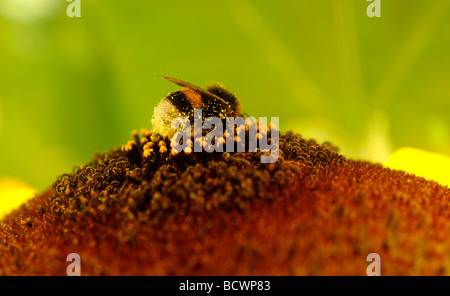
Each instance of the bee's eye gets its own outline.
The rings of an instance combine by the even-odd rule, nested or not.
[[[167,98],[174,106],[181,113],[187,114],[194,110],[190,102],[186,96],[184,92],[180,91],[170,93],[167,97]]]

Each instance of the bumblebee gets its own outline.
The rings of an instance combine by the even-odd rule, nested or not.
[[[162,99],[154,109],[152,121],[153,128],[152,132],[159,134],[164,137],[171,137],[176,131],[171,128],[172,122],[176,117],[184,117],[189,119],[191,123],[194,121],[194,109],[202,109],[202,122],[205,118],[215,116],[223,120],[229,117],[239,117],[241,110],[241,104],[235,95],[229,91],[220,83],[213,83],[209,85],[204,89],[178,79],[164,76],[157,74],[165,79],[182,87],[181,90],[169,93],[166,97]]]

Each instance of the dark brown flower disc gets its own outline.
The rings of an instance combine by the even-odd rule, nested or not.
[[[271,164],[260,164],[260,153],[171,153],[169,141],[144,132],[123,148],[96,155],[91,162],[59,177],[52,188],[26,203],[2,220],[0,226],[0,275],[65,275],[68,264],[66,260],[68,253],[80,254],[82,275],[366,275],[368,253],[379,253],[381,260],[382,275],[450,275],[448,255],[450,248],[450,189],[422,178],[367,162],[347,160],[330,144],[321,145],[292,133],[280,134],[278,162]]]

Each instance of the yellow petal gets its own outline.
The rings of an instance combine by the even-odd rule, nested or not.
[[[431,179],[442,185],[450,186],[450,157],[448,156],[436,153],[408,147],[404,147],[397,150],[391,155],[385,165],[390,168],[405,171],[427,179]]]
[[[26,201],[31,198],[35,195],[36,191],[21,181],[13,178],[5,178],[0,180],[0,218],[12,211],[13,209],[17,208]]]

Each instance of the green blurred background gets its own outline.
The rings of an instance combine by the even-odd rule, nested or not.
[[[71,171],[74,166],[88,162],[95,151],[102,152],[126,143],[133,129],[150,128],[153,108],[163,96],[179,88],[153,74],[157,73],[178,78],[202,86],[211,81],[221,81],[242,100],[243,111],[256,117],[279,117],[281,130],[295,130],[304,136],[334,142],[347,157],[383,162],[397,147],[410,146],[450,155],[450,0],[381,0],[381,18],[369,18],[365,11],[370,2],[363,0],[221,1],[81,1],[81,18],[68,18],[66,9],[70,2],[59,0],[0,0],[0,177],[17,177],[39,190],[49,187],[57,175]]]

